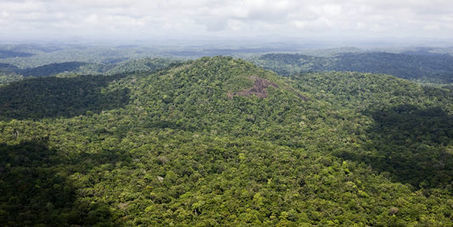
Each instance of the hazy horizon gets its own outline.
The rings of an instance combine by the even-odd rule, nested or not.
[[[178,0],[159,1],[95,0],[76,0],[72,1],[52,0],[1,0],[0,5],[0,42],[66,42],[143,43],[157,42],[177,44],[186,43],[193,45],[207,43],[253,43],[257,44],[287,42],[302,44],[326,44],[334,46],[358,46],[371,44],[394,45],[444,46],[453,44],[450,39],[453,35],[453,2],[444,0],[428,1],[415,0],[393,1],[373,1],[355,0],[338,2],[333,0],[313,1],[282,0],[278,1],[256,0],[211,1],[205,0],[182,1]]]

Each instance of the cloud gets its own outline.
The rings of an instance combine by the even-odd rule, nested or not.
[[[146,39],[156,37],[247,37],[252,38],[256,36],[314,38],[321,37],[334,39],[355,37],[373,39],[388,38],[442,38],[447,39],[453,36],[453,1],[447,0],[349,0],[345,1],[331,0],[186,0],[70,0],[1,0],[0,5],[0,39],[17,39],[23,37],[50,38],[61,38],[74,36],[92,38]]]

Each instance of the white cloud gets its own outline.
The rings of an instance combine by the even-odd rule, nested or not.
[[[51,38],[78,36],[91,38],[116,37],[123,39],[144,39],[156,37],[250,37],[260,36],[275,37],[333,37],[337,38],[346,37],[402,38],[406,37],[435,38],[453,38],[453,0],[349,0],[342,1],[334,0],[171,0],[6,0],[0,0],[0,38],[9,39],[24,37]]]

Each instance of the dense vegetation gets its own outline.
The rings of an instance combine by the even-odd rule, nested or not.
[[[364,150],[342,151],[336,151],[340,157],[368,163],[376,169],[391,173],[393,178],[401,182],[409,183],[418,188],[423,187],[437,187],[441,185],[447,185],[453,182],[453,157],[449,147],[453,133],[453,119],[452,115],[453,105],[453,98],[451,90],[420,86],[404,80],[399,80],[389,76],[357,73],[326,73],[322,74],[308,74],[294,78],[300,90],[316,94],[318,99],[327,100],[338,109],[348,109],[371,118],[374,123],[363,132],[354,132],[368,136],[362,142],[361,146],[365,145]]]
[[[75,62],[96,63],[101,64],[105,63],[109,64],[119,60],[124,61],[124,60],[154,56],[157,50],[151,48],[141,47],[139,48],[135,47],[125,48],[110,46],[82,45],[72,44],[54,44],[48,45],[30,44],[4,45],[0,44],[0,51],[12,52],[28,53],[28,56],[11,56],[4,58],[0,58],[0,62],[14,65],[21,69],[32,68],[56,63]]]
[[[28,57],[34,55],[29,53],[24,52],[20,52],[9,50],[1,50],[0,48],[0,58],[6,58],[23,57]]]
[[[7,225],[193,225],[355,225],[385,226],[394,225],[449,225],[453,220],[453,130],[453,98],[452,89],[427,87],[390,76],[359,73],[314,73],[284,78],[246,62],[226,57],[213,57],[172,65],[164,64],[152,73],[135,73],[113,76],[82,76],[66,78],[38,78],[11,83],[0,88],[0,223]]]
[[[0,63],[0,73],[5,74],[9,74],[18,72],[19,69],[15,66],[10,64]]]
[[[19,81],[23,79],[23,77],[22,75],[12,74],[1,74],[0,72],[0,86],[8,84],[12,82]]]
[[[74,71],[78,69],[82,66],[87,64],[88,63],[78,62],[67,62],[63,63],[55,63],[47,65],[40,66],[33,68],[18,71],[17,73],[26,76],[47,76],[54,75],[65,72],[69,72]]]
[[[153,58],[143,58],[141,59],[137,59],[121,62],[111,63],[110,68],[109,66],[107,70],[100,72],[112,75],[110,74],[138,73],[151,72],[161,70],[170,66],[171,65],[177,64],[181,61],[171,59]],[[86,71],[90,72],[89,70]]]
[[[394,53],[374,52],[364,53],[346,53],[340,54],[330,57],[318,57],[296,54],[267,54],[260,57],[254,61],[259,65],[283,75],[292,75],[304,72],[337,71],[350,71],[388,74],[407,79],[441,83],[449,83],[453,82],[453,56],[446,54],[418,54],[402,53],[398,54]]]
[[[186,46],[182,48],[178,45],[170,45],[166,41],[163,43],[158,43],[131,45],[116,45],[112,44],[108,45],[82,44],[64,44],[60,43],[48,44],[0,44],[0,63],[6,63],[16,66],[21,69],[30,69],[42,66],[58,63],[77,62],[90,63],[91,67],[97,66],[99,67],[106,66],[130,60],[138,60],[144,58],[149,58],[162,57],[167,58],[190,59],[198,58],[204,56],[230,55],[231,56],[249,56],[274,51],[294,50],[294,46],[286,43],[278,45],[274,48],[263,47],[247,48],[243,48],[241,44],[235,42],[233,45],[219,46],[218,43],[212,44],[204,42],[200,45],[191,46]],[[10,53],[3,55],[1,53]]]
[[[0,85],[21,80],[25,77],[44,77],[49,76],[68,77],[72,77],[76,75],[115,75],[133,73],[154,72],[179,63],[180,61],[171,59],[155,58],[145,58],[141,59],[137,59],[124,61],[118,61],[112,60],[107,63],[96,63],[72,62],[54,63],[31,68],[21,69],[13,65],[0,63]]]
[[[34,119],[48,117],[64,116],[66,117],[84,114],[88,111],[94,112],[98,112],[105,109],[111,109],[120,107],[129,101],[128,92],[128,88],[122,89],[108,90],[107,86],[109,82],[120,79],[122,75],[105,77],[101,76],[82,76],[67,78],[61,78],[51,77],[30,79],[19,82],[12,83],[0,90],[0,102],[1,114],[0,119]]]

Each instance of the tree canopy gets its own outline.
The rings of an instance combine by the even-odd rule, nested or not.
[[[30,225],[251,225],[342,225],[395,226],[412,225],[449,226],[453,219],[453,138],[453,97],[450,89],[425,86],[391,76],[348,72],[309,73],[285,78],[247,62],[229,57],[205,57],[180,64],[166,65],[153,72],[124,74],[115,76],[78,76],[71,78],[49,77],[23,80],[0,86],[0,128],[0,223],[7,226]]]

